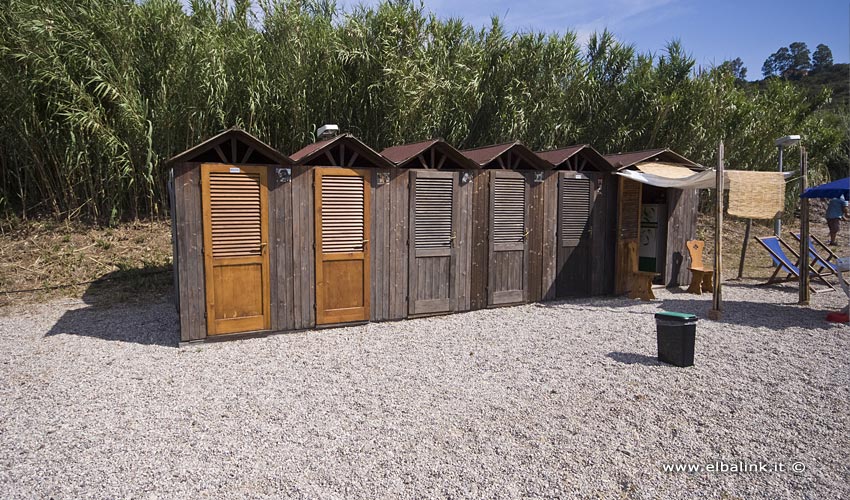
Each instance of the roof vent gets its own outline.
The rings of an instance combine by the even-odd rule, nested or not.
[[[339,129],[338,125],[332,124],[326,124],[318,128],[317,133],[317,139],[322,140],[337,136],[339,133]]]

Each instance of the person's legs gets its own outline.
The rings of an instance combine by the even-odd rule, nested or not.
[[[839,231],[839,225],[840,219],[835,218],[833,219],[828,219],[827,222],[829,230],[829,234],[830,238],[829,245],[837,245],[836,238]]]

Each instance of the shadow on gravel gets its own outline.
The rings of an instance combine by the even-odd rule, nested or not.
[[[723,301],[723,313],[720,322],[753,327],[763,327],[777,329],[782,329],[794,327],[823,328],[830,328],[831,323],[826,322],[825,317],[830,310],[818,309],[813,306],[800,306],[793,304],[735,301]],[[660,302],[661,309],[668,311],[691,313],[702,319],[706,319],[710,304],[680,299],[667,299]]]
[[[800,306],[795,303],[796,290],[788,287],[776,287],[780,291],[788,291],[786,303],[753,302],[738,300],[723,300],[723,316],[719,322],[752,327],[763,327],[777,329],[796,327],[803,327],[819,329],[830,328],[834,325],[826,322],[825,317],[832,310],[816,306]],[[564,309],[584,307],[606,309],[626,309],[641,305],[656,305],[660,311],[689,313],[705,320],[711,307],[712,294],[693,295],[680,288],[669,288],[668,292],[676,297],[644,302],[618,297],[608,296],[573,298],[566,298],[534,304],[538,307]],[[727,287],[761,290],[774,287],[733,282],[725,285]],[[653,311],[644,309],[635,311],[622,311],[648,317],[651,322]]]
[[[659,361],[656,357],[648,356],[643,354],[620,352],[609,352],[606,356],[620,363],[629,365],[636,364],[641,364],[647,366],[656,366],[667,367],[668,365]]]
[[[45,335],[45,337],[60,335],[77,335],[111,341],[129,342],[144,345],[157,345],[167,347],[177,347],[179,338],[179,322],[172,303],[165,302],[145,306],[135,305],[92,306],[67,311]]]
[[[76,335],[107,340],[168,347],[177,347],[180,336],[179,321],[173,302],[167,299],[171,276],[160,273],[145,273],[134,270],[110,273],[102,282],[91,284],[81,298],[89,307],[67,310],[44,337],[60,335]]]

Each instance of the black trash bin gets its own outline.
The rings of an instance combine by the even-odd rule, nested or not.
[[[656,314],[658,359],[663,362],[682,367],[692,366],[694,358],[695,336],[697,317],[691,314],[674,312],[662,312]]]

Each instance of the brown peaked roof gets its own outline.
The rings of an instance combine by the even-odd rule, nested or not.
[[[357,167],[394,168],[393,164],[370,147],[349,133],[345,133],[328,139],[309,144],[291,155],[293,161],[299,165],[336,166]]]
[[[479,168],[478,164],[472,161],[451,145],[441,139],[433,139],[414,143],[393,146],[382,150],[381,155],[394,163],[398,167],[415,168],[419,167],[426,168]]]
[[[286,165],[290,165],[294,162],[288,157],[252,135],[238,127],[231,127],[176,155],[167,160],[165,164],[188,162],[192,161],[213,150],[215,161],[222,161],[228,163],[268,163]],[[243,144],[237,150],[243,154],[233,155],[233,151],[237,149],[237,143]]]
[[[604,158],[617,170],[621,170],[632,166],[644,161],[651,160],[682,164],[684,166],[696,170],[705,170],[702,166],[667,148],[659,148],[640,151],[622,153],[605,155]]]
[[[539,170],[549,169],[552,168],[552,164],[540,157],[528,148],[518,141],[514,141],[507,143],[494,145],[461,151],[462,154],[484,168],[500,168],[509,169],[522,167]],[[512,156],[511,162],[516,166],[504,164],[503,156]]]
[[[556,169],[563,167],[565,162],[580,152],[585,156],[587,161],[596,168],[599,172],[609,172],[615,169],[599,152],[589,145],[582,144],[546,151],[537,152],[536,154],[545,160],[553,164]]]

